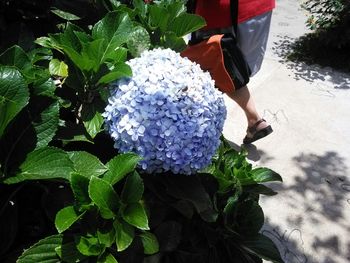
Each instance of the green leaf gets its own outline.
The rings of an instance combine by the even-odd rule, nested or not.
[[[76,200],[78,205],[89,205],[91,201],[88,191],[89,183],[89,178],[87,178],[87,177],[74,172],[72,174],[71,172],[70,182],[71,188],[73,192],[75,199]]]
[[[148,23],[151,28],[154,29],[159,28],[161,32],[163,32],[164,33],[167,29],[169,21],[170,15],[167,10],[167,9],[162,7],[158,5],[150,5],[148,9],[149,11]]]
[[[101,64],[105,62],[107,58],[112,58],[114,53],[116,49],[128,40],[129,34],[131,31],[133,26],[131,21],[127,13],[121,12],[110,12],[101,20],[95,24],[92,30],[92,37],[95,39],[103,39],[105,40],[103,48],[104,52],[99,58],[99,63]]]
[[[19,166],[20,172],[16,174],[16,176],[7,178],[4,182],[8,184],[17,183],[26,180],[40,180],[58,178],[69,179],[70,173],[73,172],[73,164],[70,160],[67,153],[63,150],[52,147],[45,147],[34,151],[28,154],[26,160]]]
[[[119,198],[117,194],[114,190],[111,184],[97,177],[92,177],[89,184],[89,196],[98,207],[101,213],[101,216],[106,219],[110,219],[114,217],[118,211],[118,207],[120,202]]]
[[[243,191],[247,193],[261,194],[263,195],[272,196],[277,194],[278,193],[274,191],[268,187],[264,185],[260,184],[255,184],[257,185],[251,185],[245,186]]]
[[[45,263],[55,263],[59,262],[59,259],[56,253],[55,249],[60,246],[61,246],[63,239],[62,235],[54,235],[45,238],[41,240],[28,249],[24,251],[22,255],[18,258],[17,263],[36,263],[40,262]]]
[[[83,124],[77,124],[70,121],[65,121],[64,126],[60,127],[59,128],[57,132],[56,139],[62,141],[64,145],[65,145],[71,142],[80,141],[91,143],[93,143],[92,139],[90,137],[86,132],[86,130]]]
[[[164,47],[172,49],[178,52],[179,52],[183,51],[186,47],[187,45],[183,37],[177,37],[175,33],[173,32],[166,32],[164,36],[164,41],[162,44]]]
[[[59,59],[52,59],[49,64],[49,71],[51,75],[62,77],[67,77],[68,75],[68,66],[62,61],[57,60]]]
[[[241,216],[238,216],[237,222],[234,223],[240,226],[239,227],[238,232],[245,236],[252,235],[256,235],[261,229],[264,223],[264,214],[262,209],[258,203],[257,201],[249,200],[240,203],[238,213]]]
[[[98,84],[107,84],[123,77],[131,77],[132,75],[132,71],[129,65],[128,65],[124,63],[118,63],[113,70],[108,73],[100,78],[98,81]]]
[[[147,14],[148,6],[149,5],[145,4],[144,0],[134,0],[132,1],[134,8],[135,6],[135,9],[139,15],[143,18],[145,18]]]
[[[116,243],[118,252],[124,251],[126,249],[130,246],[134,238],[135,233],[134,232],[134,227],[130,225],[122,220],[121,221],[115,220],[113,224],[114,228],[116,231]]]
[[[183,13],[178,16],[169,24],[168,31],[173,31],[178,37],[182,37],[203,27],[207,24],[206,23],[203,17],[193,14]]]
[[[140,201],[142,197],[144,190],[144,185],[142,180],[139,174],[135,171],[135,172],[129,175],[126,180],[121,196],[123,202],[126,203],[135,203]]]
[[[41,80],[34,81],[33,86],[33,91],[34,95],[51,97],[52,98],[56,98],[54,93],[56,89],[56,86],[51,78],[50,78],[43,81]]]
[[[268,261],[275,263],[281,263],[285,262],[283,261],[277,248],[273,242],[267,237],[261,234],[257,234],[256,236],[252,237],[246,238],[240,243],[244,249],[251,253]]]
[[[107,247],[111,247],[112,245],[115,241],[116,236],[116,232],[114,228],[112,227],[107,227],[105,228],[99,228],[97,231],[97,235],[99,242]]]
[[[77,248],[81,254],[85,255],[86,256],[97,256],[101,254],[104,250],[104,246],[103,245],[99,243],[98,239],[95,237],[79,237],[76,243],[77,243]]]
[[[66,263],[70,263],[83,262],[84,259],[86,259],[86,256],[82,255],[77,249],[75,242],[67,242],[69,243],[65,243],[60,246],[58,246],[55,250],[57,254],[62,260],[62,261]]]
[[[93,138],[100,132],[103,130],[102,127],[104,120],[102,116],[101,110],[98,104],[84,104],[83,107],[81,114],[82,120],[88,134]]]
[[[73,162],[75,171],[80,174],[88,178],[90,178],[94,176],[97,177],[103,174],[107,171],[107,167],[95,156],[87,152],[81,151],[75,151],[73,152],[68,152],[68,155],[71,161]]]
[[[64,19],[70,21],[76,20],[80,20],[81,18],[71,13],[54,8],[54,9],[51,10],[51,12]]]
[[[83,48],[81,54],[83,62],[84,61],[82,69],[89,71],[92,70],[95,72],[97,72],[104,61],[102,58],[105,52],[106,39],[97,39],[90,42],[84,43],[83,44]]]
[[[49,37],[38,37],[34,42],[39,45],[43,47],[57,50],[61,51],[61,48],[58,43]]]
[[[235,193],[235,195],[228,198],[228,199],[223,211],[224,211],[224,213],[229,215],[229,214],[233,213],[233,212],[236,207],[238,202],[239,194]]]
[[[2,136],[7,126],[14,117],[28,104],[29,98],[29,92],[25,80],[19,71],[13,68],[9,67],[2,67],[1,65],[0,70],[0,137]]]
[[[52,53],[51,49],[45,48],[36,48],[27,52],[27,55],[30,60],[32,64],[34,64],[39,61],[45,60],[49,60],[48,61],[52,59]]]
[[[282,179],[280,175],[272,170],[268,168],[256,168],[251,171],[252,177],[256,183],[257,182],[260,183],[274,181],[281,181],[282,183]]]
[[[142,158],[136,154],[134,153],[123,153],[125,154],[120,154],[109,161],[106,165],[109,170],[104,176],[103,179],[107,181],[112,185],[116,184],[118,182],[124,178],[127,174],[131,173],[135,169],[137,164]]]
[[[118,263],[118,262],[113,255],[109,253],[106,253],[104,254],[100,257],[98,258],[97,263]]]
[[[128,223],[142,230],[149,230],[147,214],[143,206],[139,203],[132,203],[134,204],[129,204],[123,209],[122,214],[122,218]]]
[[[73,206],[67,206],[59,211],[56,215],[55,220],[55,224],[56,228],[60,234],[66,230],[84,215],[84,213],[78,214],[76,212]]]
[[[58,128],[59,122],[59,105],[58,100],[50,105],[40,114],[39,118],[35,118],[35,119],[39,119],[39,121],[33,121],[33,126],[36,132],[37,140],[36,150],[37,149],[45,147],[46,147],[55,135]]]
[[[159,244],[157,239],[155,235],[149,232],[145,232],[141,234],[140,233],[140,237],[144,248],[144,254],[149,255],[157,253],[159,250]]]
[[[198,213],[204,221],[209,222],[215,222],[219,214],[215,210],[211,199],[209,195],[200,180],[195,176],[179,176],[173,177],[169,176],[164,180],[168,194],[178,199],[183,200],[189,201],[195,208]]]
[[[140,26],[136,26],[136,28],[135,26],[132,33],[131,33],[129,38],[127,42],[127,46],[129,51],[133,57],[139,57],[142,52],[149,49],[151,46],[151,42],[149,34],[146,29]]]
[[[14,45],[3,52],[0,56],[0,64],[9,66],[13,66],[22,71],[23,70],[27,70],[31,68],[32,66],[31,62],[25,51],[20,47],[16,45]]]
[[[160,246],[160,251],[163,252],[172,252],[176,250],[182,239],[182,224],[178,222],[174,221],[164,221],[166,222],[162,222],[158,227],[157,225],[156,231],[155,233],[159,242]]]

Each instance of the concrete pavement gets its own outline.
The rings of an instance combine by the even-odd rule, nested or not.
[[[280,194],[272,197],[262,197],[261,204],[266,215],[266,223],[264,227],[264,233],[272,238],[278,246],[286,263],[350,263],[350,110],[350,75],[314,65],[309,66],[301,62],[295,63],[287,61],[282,57],[288,50],[288,45],[308,31],[305,24],[307,17],[298,0],[277,0],[277,7],[273,14],[268,48],[262,68],[258,74],[252,78],[249,87],[260,112],[273,125],[274,133],[248,147],[248,158],[254,165],[268,167],[281,174],[285,182],[268,184]],[[246,122],[242,110],[226,97],[228,116],[224,129],[224,135],[238,150],[245,134]]]

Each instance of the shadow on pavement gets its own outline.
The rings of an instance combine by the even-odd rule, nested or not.
[[[275,225],[270,224],[268,220],[263,229],[264,234],[271,237],[278,246],[283,257],[286,263],[341,263],[350,262],[350,243],[343,244],[345,235],[350,232],[350,226],[346,223],[345,214],[350,208],[350,183],[347,173],[348,168],[345,163],[345,160],[337,152],[329,151],[321,155],[312,153],[303,153],[293,158],[293,163],[303,172],[298,176],[296,176],[294,181],[287,186],[286,183],[280,184],[268,184],[276,191],[284,195],[286,201],[285,205],[286,209],[298,206],[299,213],[291,215],[287,220],[288,224],[296,228],[286,231]],[[311,241],[309,236],[308,253],[320,256],[321,251],[323,259],[315,261],[311,256],[304,252],[303,246],[304,244],[302,228],[304,223],[312,225],[315,230],[316,235],[318,227],[322,227],[326,222],[329,227],[333,225],[341,228],[343,232],[343,236],[338,236],[329,229],[328,236],[316,236]],[[346,253],[342,248],[346,247]]]
[[[309,65],[303,62],[293,62],[288,59],[288,55],[292,52],[295,39],[287,36],[279,35],[280,40],[273,43],[272,51],[280,58],[279,62],[283,64],[287,64],[287,68],[289,68],[294,74],[294,79],[298,80],[302,79],[309,82],[322,81],[327,81],[331,83],[334,89],[340,89],[345,90],[350,89],[350,75],[346,73],[338,71],[329,67],[322,67],[318,65]]]

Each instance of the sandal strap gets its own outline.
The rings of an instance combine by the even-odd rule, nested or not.
[[[258,120],[252,127],[248,127],[247,131],[248,131],[253,134],[254,133],[258,130],[257,129],[258,125],[262,123],[262,122],[266,122],[266,120],[262,118],[263,119]]]

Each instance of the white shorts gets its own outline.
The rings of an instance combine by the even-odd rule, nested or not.
[[[255,75],[259,71],[262,64],[266,49],[270,27],[272,11],[270,11],[258,16],[252,18],[239,24],[238,23],[237,37],[237,41],[240,48],[252,72],[251,76]]]

